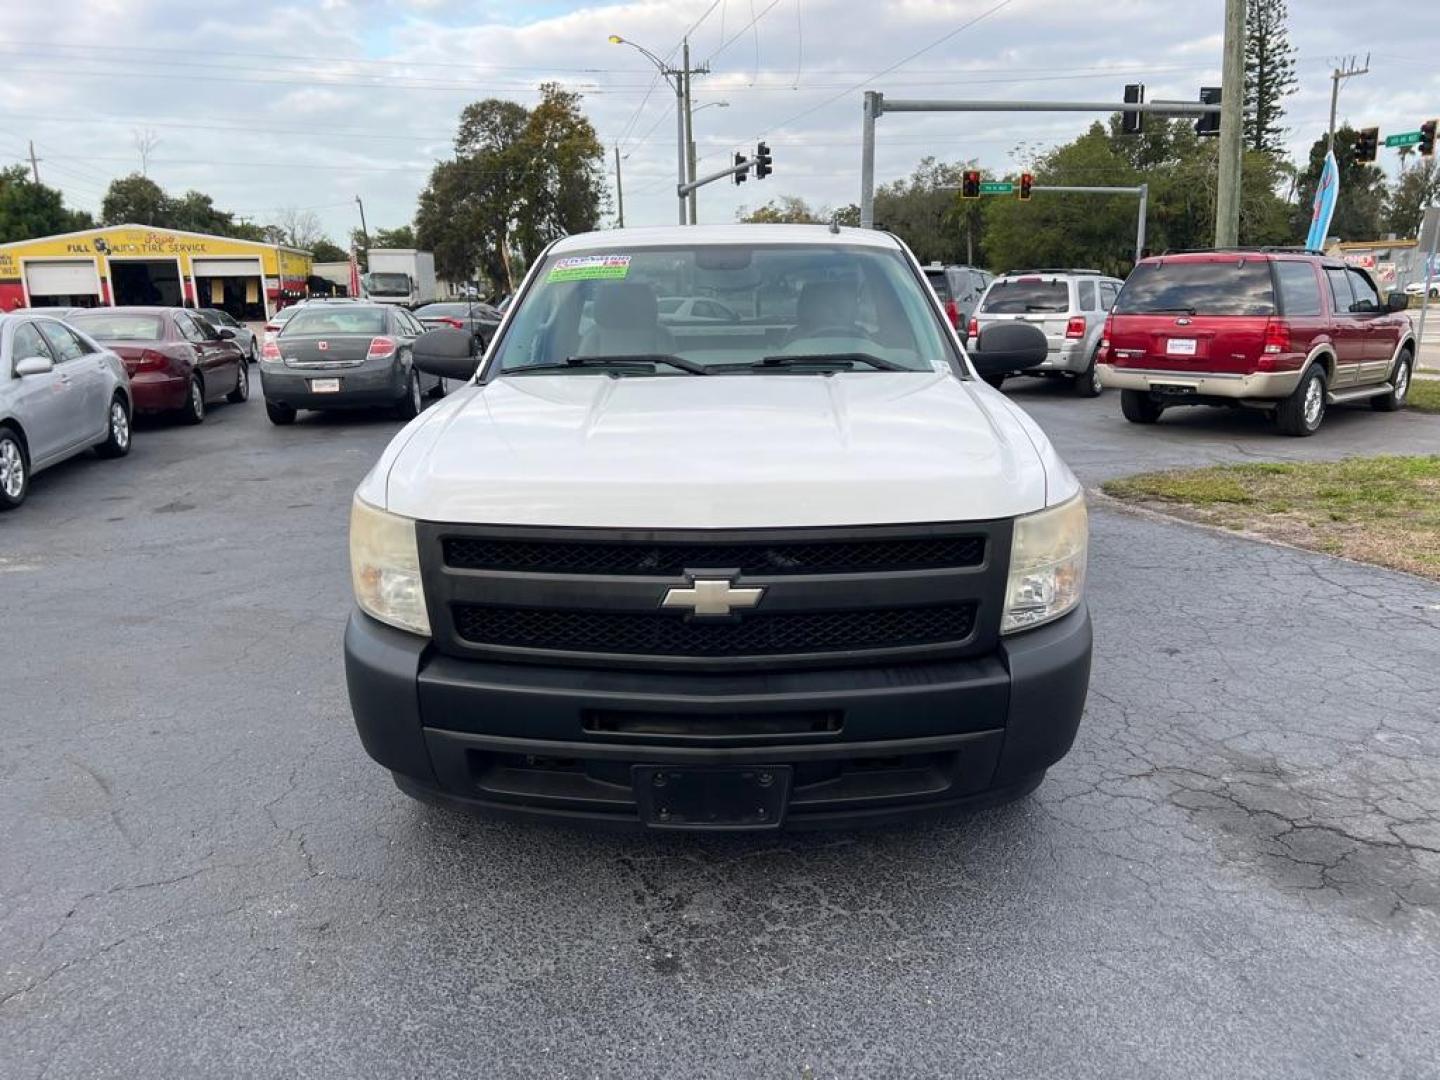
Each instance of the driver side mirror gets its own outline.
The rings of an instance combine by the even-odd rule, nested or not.
[[[985,327],[976,342],[976,347],[968,352],[972,365],[980,376],[1005,375],[1035,367],[1044,362],[1048,356],[1048,342],[1043,331],[1032,323],[1016,322],[1003,322]]]
[[[217,333],[219,338],[223,340],[236,340],[236,334],[234,330],[224,326],[218,328]]]
[[[474,375],[480,361],[474,347],[474,337],[471,332],[445,327],[430,330],[416,338],[412,347],[412,355],[415,367],[425,373],[455,380],[470,380]]]
[[[46,374],[53,370],[53,362],[49,357],[31,356],[19,360],[14,368],[16,376],[21,377]]]

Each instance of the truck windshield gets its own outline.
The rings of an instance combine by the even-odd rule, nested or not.
[[[710,374],[828,374],[837,371],[934,371],[955,357],[927,292],[898,251],[840,243],[639,247],[553,254],[538,268],[493,359],[502,374],[571,372],[577,375],[687,375],[700,365]],[[692,298],[696,309],[718,303],[737,317],[723,319],[679,318],[674,298]],[[683,363],[656,361],[668,357]]]
[[[1119,295],[1114,310],[1116,314],[1167,314],[1178,313],[1213,316],[1267,316],[1275,314],[1275,301],[1268,261],[1251,259],[1246,261],[1163,261],[1139,264],[1132,272]]]
[[[366,289],[371,295],[382,296],[408,295],[411,290],[411,282],[409,276],[403,273],[376,272],[366,276],[365,281]]]

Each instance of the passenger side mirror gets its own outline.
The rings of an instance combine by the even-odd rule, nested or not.
[[[1390,313],[1402,312],[1407,310],[1409,306],[1409,298],[1403,291],[1397,290],[1389,293],[1386,304],[1386,311]]]
[[[467,380],[473,377],[478,366],[478,357],[475,352],[473,335],[469,332],[446,327],[429,330],[416,338],[412,347],[412,354],[415,366],[424,373],[456,380]]]
[[[16,376],[21,377],[46,374],[53,370],[53,362],[49,357],[31,356],[19,360],[14,368]]]
[[[1048,342],[1043,331],[1032,323],[1016,322],[1003,322],[984,327],[974,347],[968,354],[973,366],[980,375],[1004,375],[1038,366],[1048,358]]]

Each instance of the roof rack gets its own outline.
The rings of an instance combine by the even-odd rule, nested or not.
[[[1037,268],[1009,270],[998,276],[1015,276],[1031,274],[1067,274],[1103,276],[1103,272],[1097,269],[1083,268],[1049,267],[1047,268]]]
[[[1301,254],[1321,256],[1327,255],[1326,251],[1299,246],[1284,246],[1269,245],[1265,246],[1239,246],[1207,247],[1184,249],[1169,249],[1159,254],[1163,256],[1181,254],[1221,254],[1234,253],[1238,254],[1271,253]]]

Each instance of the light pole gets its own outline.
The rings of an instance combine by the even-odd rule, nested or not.
[[[691,110],[687,144],[688,172],[688,180],[693,183],[696,177],[697,155],[693,126],[693,116],[708,107],[729,108],[729,101],[713,101],[693,106]],[[689,220],[692,225],[698,223],[697,189],[692,189],[689,195]]]
[[[649,60],[675,91],[677,128],[677,172],[678,182],[681,186],[686,183],[688,171],[687,160],[687,141],[685,95],[687,71],[671,68],[666,62],[644,47],[613,33],[608,39],[611,44],[629,45]],[[685,200],[681,197],[678,201],[679,224],[687,224],[687,209]]]

